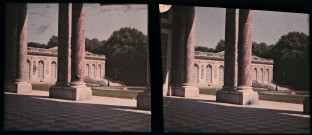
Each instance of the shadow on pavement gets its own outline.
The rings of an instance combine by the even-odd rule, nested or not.
[[[182,132],[205,133],[310,133],[310,117],[302,117],[302,112],[282,110],[267,109],[261,108],[238,107],[234,106],[227,106],[219,104],[215,104],[213,100],[206,100],[194,99],[180,98],[164,97],[164,123],[165,132]]]

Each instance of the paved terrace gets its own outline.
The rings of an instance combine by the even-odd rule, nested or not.
[[[121,132],[151,132],[151,111],[136,110],[136,100],[105,97],[93,96],[92,101],[73,101],[48,98],[48,92],[44,91],[39,91],[33,90],[33,92],[28,94],[24,94],[4,93],[4,130],[7,131],[105,131],[112,132],[116,131]]]
[[[303,109],[303,105],[299,104],[285,103],[260,100],[258,105],[251,105],[245,106],[215,102],[216,100],[216,96],[208,95],[201,95],[198,97],[190,99],[177,97],[164,97],[164,120],[165,132],[173,132],[216,133],[292,133],[303,133],[307,134],[310,133],[310,115],[302,115]]]

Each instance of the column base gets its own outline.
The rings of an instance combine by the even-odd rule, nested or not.
[[[198,87],[192,86],[172,86],[172,95],[175,96],[185,97],[189,98],[194,97],[198,97],[199,95],[199,91]]]
[[[28,93],[32,92],[32,87],[31,83],[27,82],[9,82],[11,83],[6,83],[5,87],[5,91],[9,92],[18,93]]]
[[[77,87],[78,86],[73,87],[67,86],[68,87],[56,86],[51,86],[49,90],[49,98],[56,98],[60,99],[73,100],[77,101],[82,100],[91,100],[92,98],[92,91],[90,87],[85,86],[81,86]]]
[[[306,114],[310,114],[310,97],[306,97],[304,100],[303,107],[303,113]]]
[[[259,100],[259,97],[258,92],[256,92],[252,90],[218,90],[216,96],[216,101],[219,102],[235,104],[241,105],[245,105],[258,104]]]
[[[147,91],[143,92],[142,92],[138,94],[137,99],[137,107],[138,109],[147,110],[151,110],[151,92],[149,91],[145,92]]]

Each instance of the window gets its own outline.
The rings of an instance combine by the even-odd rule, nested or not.
[[[92,76],[94,79],[96,75],[96,71],[94,63],[92,66]]]
[[[260,69],[260,81],[263,82],[263,69]]]
[[[90,77],[89,76],[89,65],[87,63],[86,68],[86,76]]]
[[[270,82],[269,75],[269,71],[270,70],[266,69],[267,80],[268,84]]]
[[[51,79],[56,79],[56,73],[57,75],[56,70],[56,62],[53,61],[51,64]]]
[[[38,64],[38,77],[40,80],[44,78],[44,62],[43,61],[39,61]]]
[[[198,73],[199,69],[198,65],[195,64],[194,67],[194,83],[198,83]]]
[[[29,60],[27,60],[27,67],[26,76],[29,80],[30,78],[30,72],[31,68],[30,70],[31,64]]]
[[[211,65],[208,65],[206,68],[206,82],[208,83],[212,83],[212,69]]]
[[[257,81],[257,70],[258,69],[254,68],[253,79],[253,80]]]
[[[100,79],[101,77],[101,65],[98,65],[98,71],[97,69],[98,73],[97,74]]]
[[[223,80],[224,76],[224,73],[223,66],[220,66],[219,69],[219,83],[223,83],[224,79]]]

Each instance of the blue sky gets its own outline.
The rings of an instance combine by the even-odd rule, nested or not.
[[[145,34],[147,34],[147,5],[109,5],[101,6],[98,4],[86,4],[86,37],[91,38],[96,38],[100,40],[106,40],[112,33],[114,31],[118,30],[122,27],[130,27],[135,28],[141,31]],[[303,32],[307,34],[309,33],[309,29],[308,14],[263,11],[253,10],[252,24],[253,34],[253,41],[258,42],[264,42],[268,44],[275,44],[281,36],[286,34],[291,31],[296,31]],[[195,22],[195,42],[196,46],[204,46],[214,48],[220,39],[224,39],[225,25],[225,8],[196,7]],[[49,39],[52,35],[57,35],[58,15],[58,4],[38,4],[32,3],[28,5],[28,42],[32,42],[47,43]]]

